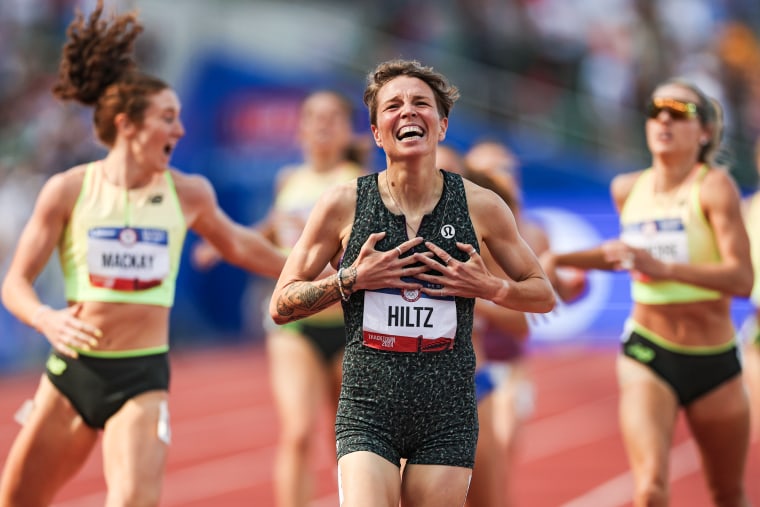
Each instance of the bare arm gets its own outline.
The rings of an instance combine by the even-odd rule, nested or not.
[[[585,250],[561,253],[545,253],[542,259],[544,267],[548,272],[553,267],[574,267],[579,269],[588,270],[594,269],[611,271],[617,269],[615,262],[607,260],[603,246],[602,245]]]
[[[226,261],[251,272],[274,278],[278,276],[284,264],[285,256],[268,241],[261,232],[244,225],[239,224],[230,219],[219,206],[213,188],[205,178],[195,175],[185,175],[175,171],[173,173],[178,193],[189,227],[211,244]]]
[[[204,271],[212,268],[224,260],[220,252],[207,240],[202,239],[191,246],[191,261],[194,267]],[[256,223],[249,226],[261,233],[266,240],[276,245],[276,233],[273,209],[270,209],[268,213],[263,219]]]
[[[512,339],[523,341],[528,339],[530,332],[528,321],[525,313],[500,306],[488,300],[478,299],[476,303],[475,311],[478,318],[484,319],[492,326]],[[527,243],[537,255],[549,249],[548,237],[541,226],[524,219],[520,220],[516,215],[519,231]],[[480,252],[487,269],[501,277],[506,276],[494,260],[487,247],[483,245]]]
[[[546,252],[542,254],[542,264],[548,272],[553,273],[557,267],[571,267],[586,270],[600,270],[611,271],[624,269],[621,265],[621,259],[609,253],[609,242],[598,246],[583,250],[560,253]],[[641,171],[617,175],[611,182],[610,191],[613,203],[618,213],[620,213],[636,181],[640,175]]]
[[[191,246],[191,261],[194,267],[202,271],[209,270],[224,260],[220,252],[210,243],[206,239],[201,239]],[[274,237],[272,233],[271,225],[269,215],[261,221],[250,226],[253,229],[260,232],[267,241],[274,242]]]
[[[76,318],[81,305],[76,305],[60,310],[53,310],[40,302],[33,285],[49,260],[59,241],[76,199],[82,182],[82,171],[74,169],[51,177],[43,187],[37,199],[33,212],[22,232],[14,255],[2,285],[2,300],[7,309],[20,320],[43,334],[58,352],[74,357],[78,354],[69,347],[74,346],[83,349],[88,349],[96,344],[101,332],[93,326]]]

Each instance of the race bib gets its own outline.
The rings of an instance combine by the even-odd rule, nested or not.
[[[632,247],[645,249],[655,258],[664,262],[687,263],[690,258],[689,253],[687,232],[682,219],[678,218],[653,220],[631,224],[626,224],[621,235],[621,240]]]
[[[364,301],[363,330],[363,345],[376,349],[399,352],[435,352],[452,349],[456,335],[457,321],[455,298],[451,296],[443,297],[431,297],[418,290],[384,289],[365,292]]]
[[[88,230],[87,261],[90,282],[93,286],[124,291],[135,291],[148,289],[160,285],[169,274],[170,266],[167,231],[160,229],[120,227],[99,227]]]

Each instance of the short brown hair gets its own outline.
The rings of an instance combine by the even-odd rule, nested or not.
[[[459,91],[457,87],[450,84],[446,77],[436,71],[431,67],[424,66],[417,61],[413,60],[396,59],[380,63],[367,77],[367,86],[364,93],[363,100],[369,111],[370,123],[375,126],[377,117],[377,94],[384,85],[396,77],[403,76],[415,77],[425,82],[432,90],[435,96],[437,106],[441,118],[447,118],[455,102],[459,97]]]

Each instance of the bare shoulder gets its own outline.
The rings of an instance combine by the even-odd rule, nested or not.
[[[734,178],[728,171],[722,169],[711,168],[705,175],[703,182],[703,186],[720,185],[732,190],[738,190],[738,187]]]
[[[322,194],[313,208],[302,237],[306,237],[315,242],[328,237],[343,237],[349,234],[354,220],[357,203],[357,179],[335,184],[331,189]]]
[[[501,197],[491,190],[480,186],[463,178],[468,209],[472,223],[480,239],[487,243],[492,238],[504,239],[509,238],[514,238],[518,231],[517,225],[513,212]]]
[[[58,209],[67,210],[73,209],[75,203],[81,192],[87,166],[86,164],[79,165],[53,175],[46,181],[41,190],[38,200]]]
[[[82,185],[87,169],[87,164],[75,166],[51,176],[48,181],[56,185],[61,185],[68,189],[74,189],[78,192]]]
[[[706,173],[701,185],[700,194],[700,200],[704,206],[708,208],[714,205],[723,205],[738,203],[740,207],[741,195],[738,186],[734,178],[727,171],[713,168]]]
[[[184,204],[202,203],[210,199],[215,201],[215,194],[212,185],[206,177],[198,174],[188,174],[176,169],[170,169],[171,176],[178,196]]]
[[[321,208],[328,213],[340,213],[342,214],[349,213],[353,216],[356,207],[357,199],[357,178],[347,181],[338,183],[322,194],[317,204]]]
[[[638,179],[643,174],[644,170],[638,170],[636,171],[628,172],[616,175],[612,180],[610,186],[611,193],[614,195],[623,195],[627,196]]]
[[[636,182],[644,172],[644,170],[637,170],[616,175],[612,180],[610,184],[610,194],[618,209],[620,210],[630,194]]]
[[[507,207],[503,200],[494,191],[476,184],[464,177],[462,179],[469,209],[473,213],[485,213],[492,212],[502,204]]]

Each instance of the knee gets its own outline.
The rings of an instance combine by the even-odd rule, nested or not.
[[[286,425],[281,429],[280,440],[283,445],[296,450],[305,452],[311,445],[313,437],[314,428],[298,424],[300,425]]]

